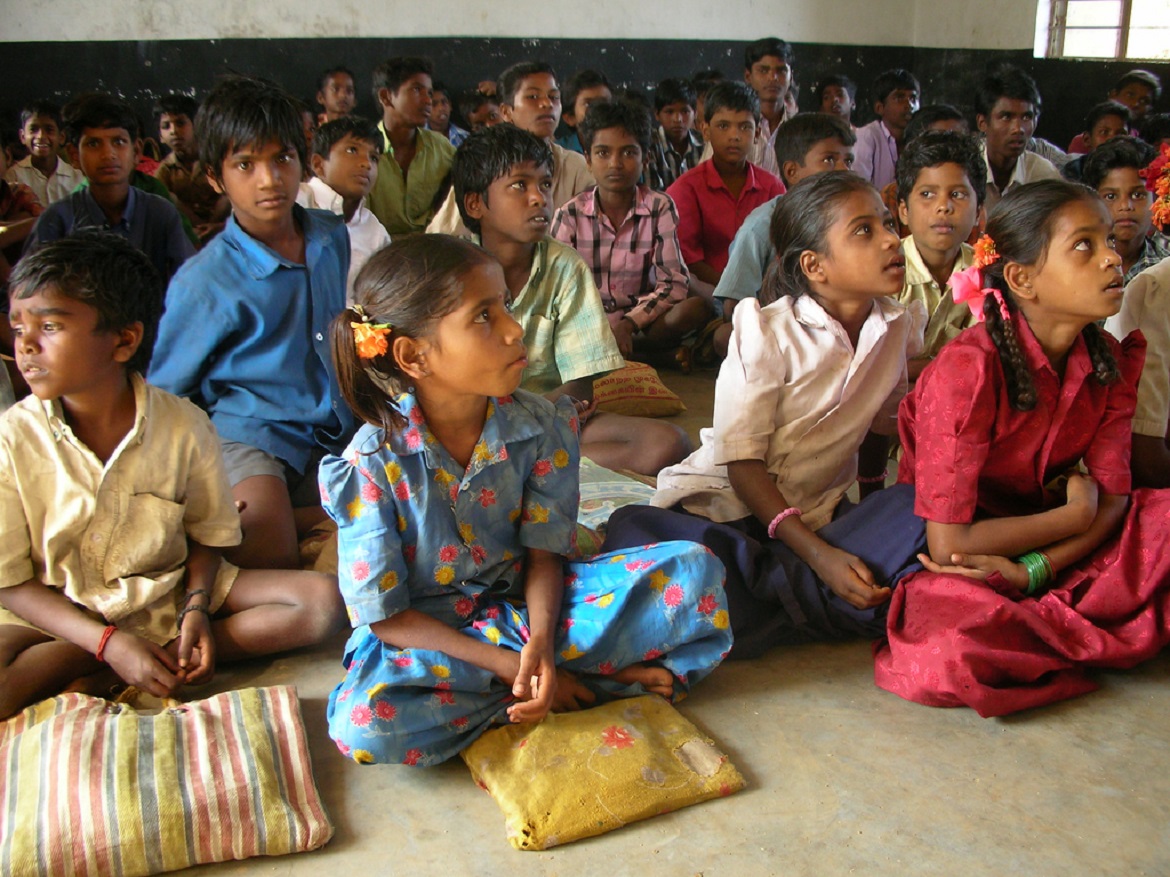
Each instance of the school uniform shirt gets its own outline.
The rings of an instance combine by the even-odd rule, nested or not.
[[[700,431],[701,447],[680,463],[661,470],[652,505],[667,509],[680,502],[685,510],[719,523],[742,519],[752,514],[730,485],[726,464],[741,460],[762,460],[790,505],[802,509],[802,521],[813,530],[828,524],[840,500],[857,478],[857,454],[868,430],[887,435],[895,434],[898,404],[907,389],[906,360],[920,353],[925,314],[920,302],[905,307],[886,297],[875,299],[854,351],[845,329],[810,296],[786,296],[763,308],[753,299],[734,309],[732,342],[716,382],[713,427]]]
[[[551,236],[575,249],[590,267],[611,326],[627,316],[639,330],[644,330],[673,306],[687,298],[689,277],[681,256],[677,234],[678,216],[672,200],[665,193],[651,191],[648,187],[638,185],[633,206],[617,230],[597,203],[597,188],[583,192],[557,210],[550,231]]]
[[[130,374],[137,411],[133,427],[105,464],[77,438],[66,420],[59,400],[42,401],[30,395],[0,417],[0,533],[0,587],[11,587],[35,579],[123,629],[163,644],[176,636],[176,609],[182,606],[188,537],[205,546],[221,548],[239,544],[241,531],[215,433],[206,415],[192,404],[146,384],[138,374]],[[223,563],[215,580],[212,609],[221,605],[235,577],[236,567]],[[0,623],[25,623],[0,610]]]
[[[912,235],[903,240],[902,249],[906,263],[903,289],[896,298],[904,305],[916,300],[922,303],[928,316],[921,356],[928,359],[934,358],[942,347],[964,329],[976,323],[968,305],[955,302],[948,287],[940,287],[933,277],[918,251]],[[963,242],[951,274],[964,270],[974,263],[974,248]]]
[[[384,227],[366,206],[366,199],[363,199],[351,218],[345,223],[349,235],[350,263],[347,279],[347,304],[354,302],[354,282],[358,273],[371,256],[381,248],[391,243],[391,239]],[[344,211],[343,198],[319,177],[313,177],[308,182],[300,184],[297,202],[306,208],[327,210],[342,217]]]
[[[687,145],[683,152],[677,151],[667,136],[662,125],[658,125],[652,138],[648,161],[647,181],[650,187],[658,191],[664,191],[685,172],[698,165],[702,159],[706,144],[699,133],[692,129],[688,131]]]
[[[857,129],[857,139],[853,149],[855,157],[853,168],[854,173],[870,181],[876,188],[880,190],[895,180],[895,168],[898,156],[897,142],[882,120],[878,119]]]
[[[1138,383],[1136,409],[1132,423],[1132,433],[1165,439],[1170,422],[1170,260],[1165,260],[1139,274],[1127,283],[1120,312],[1106,321],[1105,329],[1120,341],[1139,328],[1147,342],[1144,366]]]
[[[4,178],[11,183],[21,183],[29,187],[42,207],[46,208],[53,203],[66,197],[85,179],[83,173],[59,157],[54,173],[47,177],[38,169],[32,165],[32,158],[28,156],[10,167]]]
[[[455,150],[447,138],[424,128],[417,129],[416,151],[406,174],[395,160],[393,147],[385,132],[384,123],[378,123],[384,138],[384,151],[379,161],[377,177],[368,198],[368,207],[391,235],[405,234],[424,231],[434,214],[433,204],[440,187],[449,173]]]
[[[1003,196],[1013,189],[1026,183],[1044,179],[1061,179],[1061,174],[1052,163],[1035,153],[1026,151],[1020,155],[1006,186],[1001,190],[995,182],[993,172],[987,159],[986,140],[981,144],[981,150],[987,170],[987,182],[984,209],[988,215]]]
[[[305,264],[290,262],[245,232],[232,215],[222,232],[183,266],[171,283],[148,378],[155,385],[190,399],[208,412],[221,438],[250,445],[276,457],[303,473],[316,446],[337,453],[355,430],[353,416],[338,390],[329,347],[329,323],[345,306],[345,283],[349,262],[348,237],[342,220],[333,214],[292,205],[305,239]]]
[[[208,179],[203,164],[198,161],[189,169],[178,161],[177,155],[173,152],[159,164],[153,175],[163,184],[174,198],[188,207],[202,223],[212,222],[216,208],[222,196],[215,191]]]
[[[770,225],[773,212],[781,196],[777,196],[754,209],[747,217],[736,233],[729,249],[727,263],[713,293],[714,298],[736,301],[759,296],[765,272],[775,256],[770,237]]]
[[[1137,259],[1134,264],[1124,275],[1124,280],[1127,284],[1144,271],[1159,264],[1164,260],[1170,257],[1170,238],[1160,232],[1152,231],[1143,241],[1141,250]]]
[[[711,161],[705,161],[679,178],[666,192],[674,200],[679,216],[679,237],[681,250],[686,263],[704,261],[717,271],[722,272],[728,261],[728,250],[736,233],[749,214],[760,205],[785,191],[779,178],[751,164],[747,163],[747,178],[738,198],[733,197]]]

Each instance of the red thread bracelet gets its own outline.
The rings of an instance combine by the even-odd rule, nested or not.
[[[857,483],[866,484],[884,483],[888,477],[888,469],[876,476],[857,476]]]
[[[104,630],[100,639],[95,655],[96,659],[100,662],[105,662],[104,656],[104,652],[109,640],[118,629],[113,625],[109,625]]]

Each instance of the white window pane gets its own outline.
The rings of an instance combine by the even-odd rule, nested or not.
[[[1170,25],[1170,0],[1133,0],[1130,24],[1135,27],[1154,27]]]
[[[1131,28],[1128,43],[1127,58],[1147,59],[1170,60],[1170,28],[1165,27]]]
[[[1118,27],[1121,22],[1121,0],[1068,0],[1066,26],[1070,28],[1087,27]]]
[[[1064,56],[1069,57],[1092,58],[1111,58],[1116,56],[1119,30],[1115,29],[1107,29],[1066,30],[1064,44]]]

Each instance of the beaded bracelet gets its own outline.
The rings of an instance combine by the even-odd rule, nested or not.
[[[888,468],[879,475],[873,476],[858,476],[856,480],[861,484],[875,484],[884,483],[888,477],[889,473]]]
[[[767,531],[769,539],[776,539],[776,530],[779,524],[789,517],[794,516],[802,516],[802,511],[798,508],[794,507],[790,507],[777,514],[768,526]]]
[[[187,614],[191,612],[202,612],[210,622],[211,614],[207,606],[193,606],[187,605],[178,613],[176,625],[181,631],[183,622]]]
[[[104,651],[111,637],[117,630],[116,625],[108,625],[104,630],[99,641],[95,654],[95,658],[100,662],[105,662]]]
[[[201,596],[207,597],[210,601],[210,592],[204,589],[197,589],[187,593],[185,599],[185,605],[191,601],[194,597]]]
[[[1050,560],[1042,552],[1034,551],[1020,556],[1016,561],[1025,567],[1029,578],[1028,584],[1024,592],[1025,596],[1031,596],[1043,587],[1049,584],[1054,576]]]

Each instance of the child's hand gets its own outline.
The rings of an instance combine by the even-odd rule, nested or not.
[[[577,414],[580,428],[583,429],[587,421],[597,408],[597,402],[595,399],[591,400],[582,400],[574,399],[574,404]]]
[[[122,680],[160,698],[170,696],[180,683],[178,676],[179,668],[174,658],[161,646],[127,632],[117,631],[110,637],[104,652],[105,660]]]
[[[209,681],[214,674],[215,664],[215,646],[209,618],[203,613],[198,611],[190,611],[184,618],[178,642],[178,659],[181,681],[187,684],[198,684]]]
[[[1082,511],[1085,530],[1091,525],[1097,514],[1099,491],[1097,483],[1094,479],[1078,472],[1070,473],[1066,485],[1066,496],[1068,505],[1077,507]]]
[[[864,609],[878,605],[890,599],[891,591],[888,587],[877,587],[872,573],[861,559],[840,549],[829,546],[813,568],[820,579],[835,593],[855,608]]]
[[[547,714],[553,705],[557,684],[557,672],[551,647],[532,639],[521,648],[519,669],[512,686],[512,694],[518,700],[508,708],[509,719],[514,723],[538,722]]]
[[[623,317],[614,325],[613,332],[619,351],[624,358],[628,359],[633,355],[634,347],[633,341],[636,328],[631,320]]]
[[[552,708],[552,712],[561,712],[576,711],[594,705],[597,696],[588,688],[579,682],[576,676],[562,668],[557,669],[557,688]]]
[[[927,554],[921,553],[917,557],[928,571],[938,574],[956,574],[966,576],[981,581],[986,581],[992,573],[998,572],[1011,586],[1021,591],[1027,588],[1029,581],[1027,570],[1023,565],[1003,556],[992,555],[962,554],[956,553],[951,555],[952,565],[942,565],[935,562]]]

